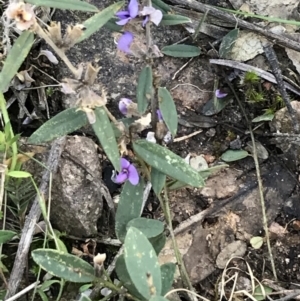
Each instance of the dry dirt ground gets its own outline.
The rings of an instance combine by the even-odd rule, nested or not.
[[[230,163],[228,168],[222,170],[208,179],[204,188],[200,189],[188,188],[171,193],[171,204],[174,228],[178,227],[182,222],[204,210],[211,208],[202,220],[193,224],[182,232],[177,237],[191,279],[199,293],[211,300],[216,297],[222,273],[230,256],[237,256],[246,260],[236,259],[229,264],[236,269],[227,272],[229,277],[240,268],[238,290],[249,289],[249,275],[245,263],[247,261],[257,279],[265,279],[274,280],[266,244],[258,249],[252,247],[249,240],[254,236],[265,237],[262,222],[262,213],[253,158],[249,157],[234,163]],[[165,56],[156,60],[154,69],[161,77],[162,86],[166,86],[171,92],[176,104],[180,120],[178,137],[184,137],[200,129],[203,131],[197,135],[169,145],[170,149],[182,157],[203,155],[210,166],[219,163],[221,154],[236,140],[243,148],[250,140],[247,125],[238,105],[234,99],[221,113],[207,118],[202,115],[204,105],[213,98],[214,83],[217,78],[220,86],[226,86],[224,76],[231,76],[233,69],[218,68],[209,63],[211,44],[216,40],[201,33],[195,42],[202,50],[201,56],[193,59],[172,58]],[[290,289],[300,285],[300,216],[298,170],[298,163],[292,156],[288,157],[278,148],[264,134],[269,132],[269,125],[266,123],[254,133],[256,139],[269,151],[269,157],[260,163],[268,221],[271,235],[271,243],[280,287]],[[85,60],[101,66],[98,81],[107,89],[109,101],[109,109],[121,118],[116,106],[121,96],[134,99],[138,75],[144,63],[138,59],[127,56],[117,51],[114,41],[118,34],[107,29],[103,29],[84,42],[75,47],[67,54],[75,65]],[[180,26],[154,28],[153,39],[159,48],[187,39],[186,43],[192,42],[186,30]],[[48,101],[50,116],[54,116],[64,107],[68,106],[68,100],[54,87]],[[82,22],[88,15],[58,11],[53,15],[53,20],[68,24]],[[151,194],[144,214],[150,218],[162,218],[155,196]],[[67,74],[67,70],[61,64],[53,70],[40,60],[40,68],[60,81]],[[29,135],[36,128],[45,121],[46,111],[38,109],[41,119],[28,125],[19,125],[19,131]],[[34,77],[37,85],[53,84],[49,78],[35,70]],[[244,102],[247,114],[254,117],[262,106]],[[40,108],[38,94],[32,92],[27,102],[29,107]],[[102,227],[101,235],[110,236],[112,231],[102,231],[106,221],[105,205],[98,226]],[[161,257],[162,261],[172,259],[173,254],[167,245]],[[84,135],[95,140],[88,128],[73,134],[80,136]],[[99,7],[105,7],[113,2],[109,0],[93,2]],[[243,100],[243,93],[237,81],[232,83]],[[107,164],[101,155],[100,172]],[[99,244],[99,250],[107,252],[107,246]],[[85,238],[81,233],[73,233],[74,236]],[[41,44],[41,48],[46,50],[47,45]],[[54,218],[54,225],[59,227],[60,221],[56,223]],[[117,188],[113,195],[120,193]],[[229,293],[232,284],[228,283]]]

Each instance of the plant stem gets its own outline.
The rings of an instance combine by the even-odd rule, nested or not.
[[[175,255],[180,273],[183,283],[183,285],[189,289],[189,290],[194,291],[194,289],[192,285],[187,272],[181,255],[178,247],[173,228],[170,209],[169,203],[168,192],[166,183],[165,182],[164,189],[164,197],[162,198],[160,194],[158,197],[159,198],[166,220],[169,229],[172,242]]]
[[[263,186],[260,171],[259,163],[257,155],[257,151],[255,142],[255,138],[252,129],[251,123],[248,118],[245,110],[240,99],[239,98],[233,87],[231,83],[227,78],[225,74],[223,73],[224,77],[226,80],[226,82],[232,91],[241,109],[247,123],[249,130],[252,143],[253,151],[253,157],[255,165],[259,193],[262,211],[263,221],[263,227],[265,232],[267,244],[268,251],[271,263],[271,264],[273,275],[276,281],[277,281],[277,275],[271,246],[270,241],[268,226],[268,222],[266,212],[266,208],[264,196],[263,191]]]

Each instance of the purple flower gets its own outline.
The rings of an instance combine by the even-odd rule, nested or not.
[[[145,16],[145,18],[143,22],[143,26],[145,26],[145,25],[148,21],[149,20],[155,24],[157,27],[161,21],[163,17],[163,15],[161,11],[156,9],[153,7],[151,7],[145,6],[141,12],[140,10],[140,15],[143,16]]]
[[[117,48],[122,51],[128,53],[130,53],[130,46],[132,42],[134,37],[132,33],[130,32],[125,32],[120,38],[118,41]]]
[[[159,122],[163,122],[163,117],[161,112],[159,109],[156,111]]]
[[[132,164],[127,160],[123,158],[121,158],[121,170],[119,174],[117,175],[113,175],[112,180],[114,182],[120,184],[124,183],[127,179],[132,185],[137,185],[139,182],[139,175],[137,170],[133,164]]]
[[[227,96],[229,94],[227,93],[226,93],[219,89],[218,88],[215,92],[215,96],[218,98],[223,98]]]
[[[133,102],[130,99],[126,98],[121,98],[121,100],[119,102],[119,109],[122,114],[126,116],[128,111],[128,106]]]
[[[138,14],[139,7],[138,6],[138,1],[136,0],[130,0],[130,1],[128,5],[127,10],[117,12],[116,15],[116,16],[121,20],[115,23],[122,26],[128,23],[131,19],[135,18]]]

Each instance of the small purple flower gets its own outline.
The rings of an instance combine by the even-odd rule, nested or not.
[[[219,89],[218,88],[215,92],[215,96],[218,98],[223,98],[227,96],[229,94],[227,93],[226,93]]]
[[[128,5],[127,10],[117,12],[116,15],[116,16],[121,20],[115,23],[122,26],[128,23],[131,19],[135,18],[138,14],[139,7],[138,2],[137,0],[130,0],[129,4]]]
[[[128,111],[128,106],[133,102],[130,99],[126,98],[121,98],[121,100],[119,102],[119,109],[122,114],[126,116]]]
[[[144,21],[143,22],[143,26],[145,26],[148,21],[149,20],[155,24],[157,27],[161,21],[163,17],[163,15],[161,11],[156,9],[153,7],[145,6],[141,12],[140,10],[140,15],[145,17]]]
[[[130,53],[130,46],[133,41],[134,36],[133,35],[131,32],[125,32],[120,38],[118,41],[117,48],[122,51],[126,53]]]
[[[159,109],[156,111],[158,119],[159,122],[163,122],[163,117],[161,112]]]
[[[120,184],[124,183],[127,179],[132,185],[137,185],[139,182],[139,175],[137,170],[134,165],[124,158],[121,158],[121,170],[119,174],[117,175],[113,175],[112,180],[114,182]]]

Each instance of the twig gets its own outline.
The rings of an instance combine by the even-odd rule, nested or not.
[[[5,300],[8,301],[12,301],[16,300],[20,297],[36,287],[40,282],[41,281],[37,281],[33,283],[18,293],[11,297]]]
[[[210,59],[210,63],[212,64],[216,64],[226,66],[237,69],[247,72],[248,71],[252,71],[256,73],[257,75],[266,80],[275,84],[277,84],[276,77],[275,79],[274,75],[268,72],[256,67],[242,63],[230,60],[218,59]],[[284,81],[284,85],[286,89],[288,89],[298,95],[300,95],[300,89],[294,87],[290,84]]]
[[[172,3],[182,5],[191,9],[205,13],[207,11],[211,15],[220,19],[225,20],[234,24],[237,26],[259,33],[265,36],[270,40],[274,43],[274,41],[281,46],[296,50],[296,51],[300,51],[300,44],[296,41],[288,38],[282,35],[278,35],[261,27],[240,19],[234,15],[230,13],[225,12],[219,9],[209,5],[193,0],[185,1],[187,0],[168,0]]]
[[[291,294],[279,299],[273,301],[287,301],[292,299],[300,295],[300,290],[297,290],[295,291]]]
[[[196,131],[188,135],[183,136],[181,137],[175,138],[173,142],[178,142],[183,141],[192,137],[199,134],[199,133],[203,132],[202,128],[201,130]]]
[[[291,105],[289,95],[287,94],[285,85],[283,79],[282,74],[275,51],[270,43],[264,43],[263,46],[264,51],[267,58],[272,69],[274,75],[276,79],[279,91],[290,115],[293,125],[295,133],[299,133],[299,125],[295,111]]]
[[[41,209],[39,205],[39,195],[37,195],[31,208],[29,213],[26,218],[19,244],[16,256],[8,285],[7,295],[6,293],[5,300],[6,300],[13,296],[16,292],[18,288],[22,278],[24,271],[27,258],[36,224],[37,224],[41,214]],[[49,155],[47,163],[48,169],[46,169],[43,175],[41,183],[39,189],[41,195],[47,195],[48,186],[49,184],[50,174],[56,172],[58,165],[59,159],[65,143],[65,137],[62,137],[55,140],[52,145]]]

